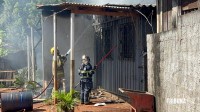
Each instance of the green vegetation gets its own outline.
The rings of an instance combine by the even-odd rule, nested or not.
[[[52,97],[55,98],[57,98],[58,102],[57,107],[59,112],[63,111],[68,112],[69,112],[73,111],[74,107],[79,101],[78,97],[79,99],[78,93],[79,95],[79,93],[73,90],[74,91],[66,92],[68,93],[64,92],[59,92],[57,91],[53,92],[53,93]]]
[[[38,4],[42,4],[59,3],[63,1],[64,0],[1,0],[0,3],[1,8],[0,9],[0,32],[0,39],[4,44],[0,45],[1,49],[7,49],[5,50],[0,50],[0,56],[4,56],[8,51],[10,53],[15,52],[21,50],[25,50],[26,48],[26,40],[27,36],[30,36],[30,27],[33,27],[35,32],[34,31],[35,35],[41,34],[41,23],[40,25],[41,10],[37,9],[36,6]],[[4,34],[4,36],[2,36],[2,31]],[[37,37],[35,38],[39,38],[41,37]]]
[[[16,78],[14,82],[14,86],[18,88],[23,88],[24,84],[25,84],[25,80],[23,78],[17,77],[19,78]]]
[[[5,41],[4,43],[5,37],[5,32],[2,30],[0,30],[0,56],[4,56],[7,55],[7,51],[4,47]]]
[[[16,75],[14,83],[14,86],[18,88],[23,88],[29,90],[31,90],[34,94],[38,94],[37,93],[38,90],[39,92],[42,87],[40,84],[34,81],[28,81],[27,76],[26,78],[27,74],[27,68],[23,69],[21,69],[18,71],[18,75],[17,73]]]
[[[0,83],[0,88],[5,88],[6,86],[4,84]]]

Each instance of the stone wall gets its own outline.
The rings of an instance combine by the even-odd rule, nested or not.
[[[148,91],[156,96],[156,106],[157,112],[199,112],[200,110],[200,57],[200,11],[196,11],[179,17],[178,24],[177,28],[169,31],[147,36],[147,40],[148,70]]]

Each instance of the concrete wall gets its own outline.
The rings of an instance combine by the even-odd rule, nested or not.
[[[147,44],[148,50],[147,48],[148,62],[148,91],[154,94],[156,98],[156,106],[157,112],[199,112],[200,110],[200,70],[200,57],[199,59],[200,53],[200,11],[196,11],[179,17],[178,23],[178,27],[170,31],[164,32],[158,34],[152,35],[147,35]]]
[[[75,18],[75,83],[76,85],[79,81],[79,77],[77,71],[81,63],[81,57],[84,53],[85,54],[91,57],[91,61],[92,66],[94,62],[94,30],[92,24],[92,19],[90,16],[84,15],[76,15]],[[52,16],[45,16],[47,17],[43,17],[43,36],[44,62],[44,81],[49,81],[52,76],[52,72],[51,68],[52,64],[52,55],[50,54],[50,50],[53,45],[53,20]],[[70,48],[70,17],[69,15],[65,16],[57,16],[57,44],[61,54],[65,54]],[[70,62],[70,56],[68,56],[68,59],[64,66],[65,70],[65,80],[66,78],[67,91],[69,88],[69,82],[70,74],[69,70]]]

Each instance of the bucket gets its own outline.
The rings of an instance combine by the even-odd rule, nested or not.
[[[14,92],[10,93],[1,93],[1,110],[2,112],[13,111],[18,111],[24,109],[26,110],[24,111],[29,111],[33,110],[33,102],[32,93],[30,92]]]

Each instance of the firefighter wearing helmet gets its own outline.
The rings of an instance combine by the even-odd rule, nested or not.
[[[79,69],[79,75],[81,79],[80,81],[81,93],[80,98],[81,96],[80,100],[81,98],[81,104],[88,104],[89,102],[89,92],[90,94],[92,87],[93,89],[92,75],[93,75],[95,71],[94,70],[96,69],[93,69],[91,63],[90,65],[90,60],[89,56],[83,55],[82,58],[82,63],[80,68]]]
[[[62,86],[63,82],[62,82],[64,79],[64,67],[63,67],[66,60],[67,60],[66,56],[60,55],[60,53],[58,49],[57,50],[57,82],[58,88],[59,90]],[[54,65],[54,61],[52,61],[52,73],[54,76],[54,72],[55,68]],[[55,50],[53,46],[50,51],[51,54],[54,55],[54,50]]]

